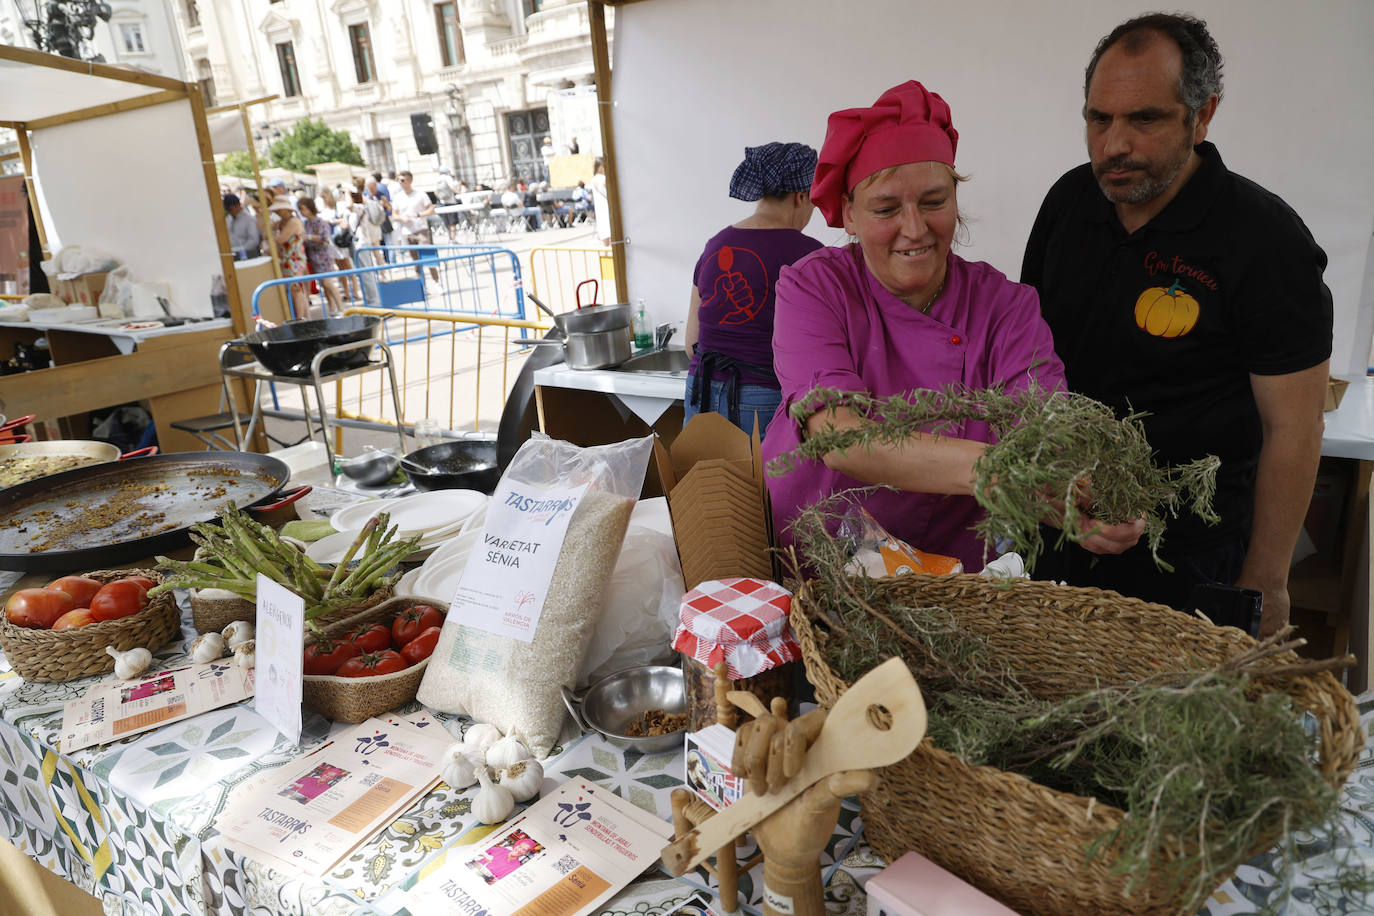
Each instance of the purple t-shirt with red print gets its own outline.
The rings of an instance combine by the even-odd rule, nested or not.
[[[698,353],[692,357],[690,373],[697,374],[701,354],[709,350],[753,364],[773,366],[772,344],[776,282],[781,268],[824,246],[811,237],[792,229],[743,229],[730,226],[710,238],[694,270],[694,284],[701,300],[698,322]],[[744,371],[740,376],[743,383],[779,388],[776,377]],[[725,378],[725,373],[717,370],[715,378]]]

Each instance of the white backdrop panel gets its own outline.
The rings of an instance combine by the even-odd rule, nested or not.
[[[178,315],[211,317],[211,277],[222,272],[190,102],[178,101],[42,129],[32,134],[34,165],[50,251],[72,244],[101,248],[130,268],[134,281],[168,283]]]
[[[626,228],[630,288],[660,321],[685,317],[693,266],[707,237],[748,214],[753,206],[728,198],[728,182],[746,146],[774,140],[802,141],[820,148],[830,110],[870,104],[885,88],[916,78],[949,101],[960,137],[956,165],[973,179],[959,189],[961,210],[972,223],[972,243],[961,252],[1018,278],[1024,242],[1044,193],[1059,175],[1086,159],[1081,116],[1083,71],[1095,43],[1115,25],[1146,9],[1136,0],[1062,0],[1035,4],[1012,0],[969,0],[956,4],[923,0],[654,0],[616,8],[614,74],[617,169]],[[1189,10],[1207,20],[1226,60],[1225,93],[1211,133],[1229,167],[1278,193],[1300,214],[1331,259],[1325,276],[1336,301],[1333,373],[1362,375],[1369,347],[1369,323],[1357,321],[1374,220],[1374,124],[1368,95],[1374,83],[1374,4],[1365,0],[1320,0],[1301,9],[1281,0],[1194,0]],[[817,213],[807,231],[829,245],[843,240]]]

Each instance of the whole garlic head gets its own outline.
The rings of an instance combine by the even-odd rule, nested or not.
[[[122,680],[129,680],[145,672],[151,666],[152,654],[147,648],[138,647],[125,651],[118,650],[113,646],[107,646],[106,653],[113,657],[115,661],[115,675]]]
[[[217,660],[225,654],[226,646],[224,638],[218,633],[211,632],[200,635],[191,643],[191,651],[190,656],[193,663],[201,664]]]
[[[484,824],[493,825],[504,821],[514,809],[515,803],[512,793],[506,788],[491,781],[491,770],[486,767],[479,767],[476,772],[476,776],[481,785],[472,802],[471,809],[474,816]]]
[[[524,802],[536,796],[539,792],[543,781],[544,771],[538,760],[530,758],[519,761],[506,768],[500,769],[497,773],[501,785],[508,789],[516,802]]]
[[[249,639],[239,643],[233,650],[233,658],[236,664],[243,668],[255,668],[255,640]]]
[[[455,789],[465,789],[477,782],[476,769],[480,764],[469,752],[468,746],[462,743],[455,743],[448,748],[443,757],[441,777],[446,784]]]
[[[486,764],[496,770],[503,769],[531,757],[530,751],[519,738],[512,734],[498,740],[487,749],[485,759]]]
[[[463,742],[476,748],[484,758],[489,749],[502,738],[501,732],[496,726],[485,723],[476,723],[469,727],[463,738]]]
[[[231,651],[235,649],[243,642],[254,638],[254,625],[244,619],[232,622],[224,627],[221,633],[228,647]]]

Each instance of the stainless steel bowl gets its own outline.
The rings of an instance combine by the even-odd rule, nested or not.
[[[595,683],[580,697],[565,688],[562,692],[565,704],[583,732],[595,730],[615,744],[636,749],[646,753],[667,750],[682,744],[685,728],[665,735],[645,737],[631,737],[623,734],[629,724],[649,710],[662,709],[666,713],[684,713],[686,709],[686,694],[683,672],[679,666],[639,666],[614,673]]]
[[[378,486],[387,482],[395,473],[399,465],[398,458],[393,454],[383,451],[373,450],[340,463],[340,467],[346,476],[366,486]]]

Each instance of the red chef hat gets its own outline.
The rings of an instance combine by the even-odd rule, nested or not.
[[[842,227],[842,201],[861,180],[883,169],[911,162],[936,161],[953,166],[958,134],[953,127],[950,108],[942,98],[916,81],[909,81],[885,91],[871,107],[836,111],[829,116],[826,136],[811,188],[811,200],[822,212],[831,227]]]

